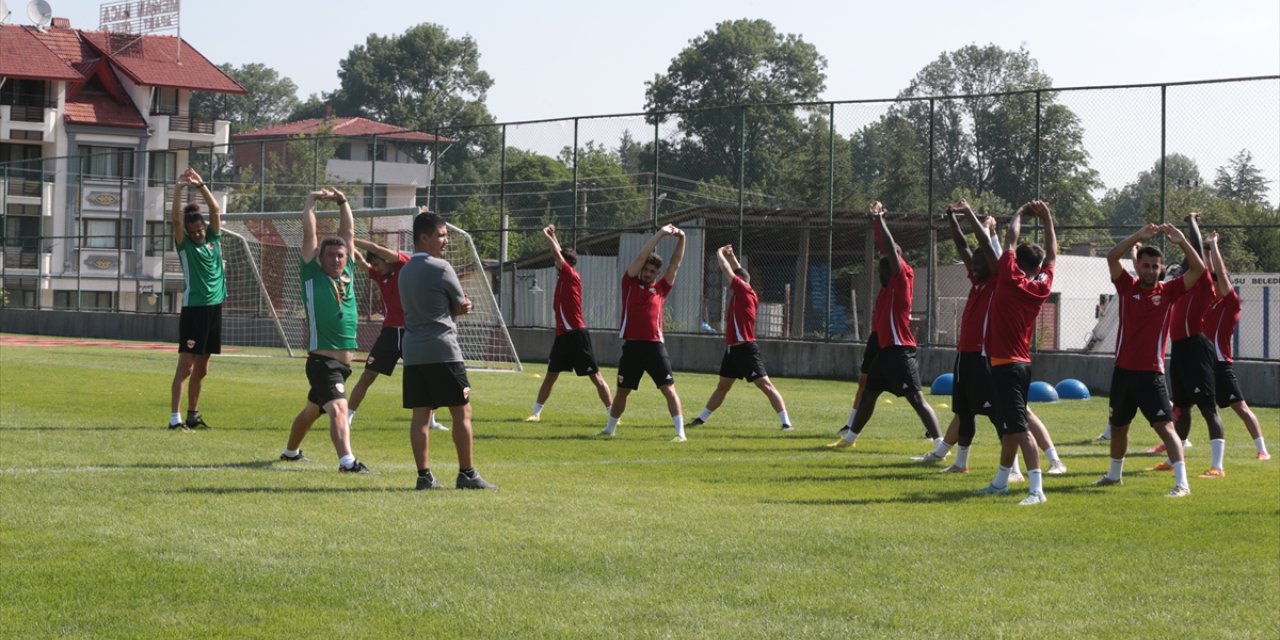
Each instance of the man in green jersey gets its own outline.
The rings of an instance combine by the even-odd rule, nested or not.
[[[357,308],[354,278],[355,264],[351,257],[354,247],[354,218],[346,197],[342,192],[331,187],[310,193],[302,215],[303,237],[300,264],[301,293],[307,316],[308,350],[306,372],[310,387],[306,405],[294,419],[287,445],[279,459],[283,461],[303,461],[301,443],[314,422],[325,412],[329,415],[331,439],[339,456],[339,472],[368,473],[369,469],[354,456],[351,449],[345,383],[351,372],[352,353],[356,348]],[[329,237],[317,243],[316,201],[334,201],[341,210],[337,237]]]
[[[209,428],[198,411],[203,379],[207,375],[210,356],[220,352],[222,303],[227,295],[221,245],[221,207],[198,173],[189,167],[179,178],[175,186],[171,211],[172,227],[176,250],[184,273],[184,290],[179,329],[179,357],[171,388],[171,413],[168,424],[170,430]],[[182,204],[183,189],[199,189],[209,211],[210,221],[206,224],[198,203]],[[185,421],[180,417],[180,402],[184,385],[188,380],[188,409]]]

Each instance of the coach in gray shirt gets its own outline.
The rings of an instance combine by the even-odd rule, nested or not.
[[[473,466],[470,388],[453,316],[469,313],[473,304],[465,294],[453,268],[443,257],[448,241],[448,227],[441,216],[423,211],[414,218],[413,231],[415,253],[400,271],[399,288],[405,319],[405,332],[402,344],[404,365],[403,386],[403,407],[412,410],[411,443],[418,471],[417,490],[443,488],[429,469],[429,424],[432,410],[448,406],[452,417],[452,433],[460,469],[454,486],[459,489],[497,489],[479,475]]]

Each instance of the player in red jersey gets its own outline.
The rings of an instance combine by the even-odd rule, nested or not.
[[[1205,247],[1213,275],[1216,279],[1216,299],[1205,313],[1204,328],[1213,344],[1215,355],[1215,389],[1217,406],[1224,409],[1229,406],[1240,417],[1254,442],[1258,460],[1269,460],[1271,456],[1267,450],[1258,418],[1250,409],[1241,391],[1233,369],[1232,341],[1241,313],[1240,295],[1231,285],[1226,266],[1218,246],[1219,236],[1215,231],[1209,237]]]
[[[876,400],[884,390],[906,398],[923,423],[926,436],[935,442],[941,440],[936,414],[924,398],[920,385],[916,356],[916,343],[909,324],[913,292],[914,272],[901,255],[901,248],[895,243],[884,219],[884,209],[880,202],[873,202],[868,214],[881,254],[878,271],[882,287],[873,306],[873,333],[879,338],[879,349],[865,388],[860,397],[853,423],[840,432],[840,439],[830,444],[829,448],[845,448],[855,446],[857,438],[874,413]]]
[[[1038,448],[1028,429],[1027,408],[1027,393],[1031,380],[1030,343],[1036,319],[1044,302],[1051,294],[1057,250],[1055,229],[1050,209],[1046,201],[1034,200],[1023,205],[1014,213],[1006,233],[1006,250],[999,260],[994,278],[996,288],[991,304],[999,313],[989,314],[983,341],[984,351],[990,361],[991,417],[1001,438],[1000,466],[992,483],[978,493],[989,494],[1008,494],[1008,480],[1015,456],[1020,449],[1027,465],[1028,495],[1020,504],[1025,506],[1045,503]],[[1045,248],[1033,243],[1018,244],[1022,215],[1038,216],[1045,224]]]
[[[782,432],[793,430],[782,397],[768,377],[754,334],[759,297],[749,284],[749,276],[734,254],[731,245],[726,245],[717,250],[716,254],[723,276],[730,280],[728,301],[726,305],[725,336],[727,345],[720,368],[718,384],[700,415],[690,423],[690,427],[700,426],[708,421],[715,410],[719,408],[736,380],[741,378],[756,385],[763,393],[780,419]]]
[[[976,415],[990,415],[990,363],[983,351],[983,339],[995,290],[996,256],[1003,254],[995,229],[995,219],[989,217],[983,225],[964,199],[948,208],[943,217],[949,224],[958,255],[966,266],[971,286],[962,315],[953,378],[952,408],[953,418],[943,439],[934,450],[912,459],[925,463],[938,463],[945,459],[954,445],[958,445],[955,462],[940,471],[944,473],[967,473],[971,444],[976,432]],[[1067,471],[1044,424],[1028,406],[1027,413],[1028,429],[1050,462],[1047,475],[1064,475]],[[960,227],[958,216],[964,216],[978,241],[976,248],[971,250]],[[1024,481],[1016,455],[1007,481],[1013,483]]]
[[[1204,264],[1184,235],[1172,224],[1148,224],[1117,244],[1107,255],[1112,280],[1116,289],[1120,315],[1116,353],[1110,396],[1110,471],[1093,484],[1100,486],[1121,484],[1124,458],[1127,450],[1129,425],[1139,409],[1164,443],[1175,475],[1175,484],[1168,497],[1181,497],[1190,495],[1181,440],[1172,427],[1172,408],[1164,382],[1164,356],[1168,332],[1168,319],[1173,303],[1195,285],[1204,273]],[[1163,269],[1163,254],[1158,248],[1148,245],[1139,250],[1136,263],[1137,277],[1129,274],[1119,262],[1134,244],[1151,238],[1161,232],[1181,247],[1190,264],[1185,274],[1163,283],[1158,278]]]
[[[572,370],[579,376],[588,376],[606,409],[610,408],[612,401],[611,392],[600,371],[593,353],[590,336],[587,330],[582,308],[582,280],[576,269],[577,255],[573,249],[561,247],[555,234],[555,225],[550,225],[542,230],[556,263],[557,279],[553,303],[556,328],[556,336],[548,361],[548,369],[540,388],[532,413],[525,422],[538,422],[560,372]]]
[[[686,442],[681,403],[675,387],[669,359],[663,340],[663,318],[665,301],[672,289],[685,251],[685,233],[673,225],[665,225],[649,240],[629,266],[621,281],[622,311],[619,336],[624,339],[623,351],[619,362],[617,390],[606,426],[598,435],[613,438],[619,419],[625,411],[629,394],[637,389],[644,374],[648,373],[666,399],[675,431],[674,443]],[[666,236],[674,236],[677,241],[670,263],[662,277],[657,277],[664,261],[654,252],[658,244]]]

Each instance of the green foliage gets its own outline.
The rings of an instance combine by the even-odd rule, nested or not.
[[[1268,204],[1265,197],[1268,189],[1268,181],[1254,163],[1252,153],[1247,149],[1242,149],[1238,154],[1230,159],[1226,165],[1217,169],[1214,181],[1215,194],[1219,197],[1251,205],[1259,205],[1265,208]]]
[[[232,191],[228,204],[228,211],[301,211],[307,194],[321,186],[337,186],[351,199],[354,208],[360,208],[358,200],[364,196],[364,189],[361,185],[344,182],[326,173],[327,161],[333,158],[341,139],[327,135],[328,131],[323,131],[314,136],[298,136],[286,141],[284,155],[266,153],[266,166],[261,179],[255,174],[257,167],[241,168],[238,182],[242,187]]]
[[[288,120],[301,104],[297,96],[297,86],[290,78],[282,76],[274,69],[259,63],[249,63],[237,67],[227,64],[218,65],[220,69],[244,87],[249,92],[242,95],[219,93],[193,92],[191,99],[191,112],[229,121],[232,134],[268,127]]]

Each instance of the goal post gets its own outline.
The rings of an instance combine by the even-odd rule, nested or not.
[[[223,344],[283,348],[289,355],[306,350],[307,326],[298,269],[301,256],[302,227],[300,211],[284,212],[222,213],[222,227],[236,242],[224,243],[228,297],[237,303],[224,306]],[[490,280],[469,233],[449,223],[450,239],[444,258],[454,267],[467,297],[472,300],[472,312],[454,319],[467,368],[516,371],[523,370],[490,284]],[[412,221],[418,210],[412,207],[354,210],[356,236],[395,250],[413,252]],[[355,286],[359,314],[357,337],[360,352],[370,349],[381,329],[383,305],[378,287],[358,268]],[[338,224],[337,210],[316,211],[318,237],[336,234]]]

